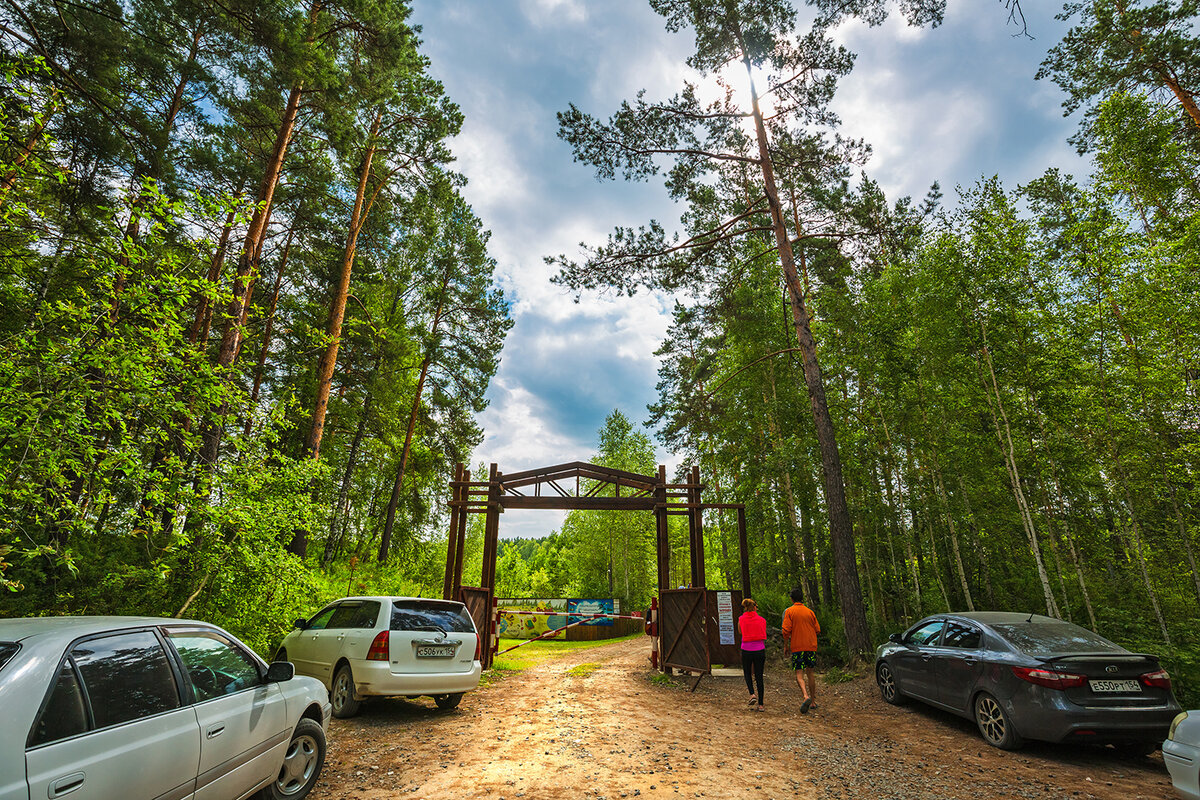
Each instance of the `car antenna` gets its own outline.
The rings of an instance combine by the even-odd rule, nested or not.
[[[1035,612],[1031,612],[1028,619],[1027,618],[1027,623],[1031,623]]]

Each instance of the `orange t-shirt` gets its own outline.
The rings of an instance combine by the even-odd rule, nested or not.
[[[820,630],[820,625],[813,611],[801,603],[796,602],[784,612],[782,627],[783,638],[790,642],[790,648],[792,652],[817,651],[817,634]]]

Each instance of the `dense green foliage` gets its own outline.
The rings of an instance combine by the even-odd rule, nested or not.
[[[1061,616],[1095,628],[1132,647],[1162,653],[1183,676],[1185,696],[1200,690],[1193,631],[1200,620],[1200,575],[1196,561],[1200,416],[1200,273],[1197,262],[1199,140],[1185,91],[1197,45],[1188,4],[1116,4],[1125,22],[1113,25],[1113,7],[1096,2],[1070,7],[1083,21],[1050,56],[1043,72],[1071,91],[1067,107],[1095,103],[1080,144],[1092,146],[1094,172],[1083,185],[1053,170],[1024,188],[1006,188],[998,178],[982,180],[946,209],[936,188],[919,208],[906,198],[891,203],[868,177],[852,184],[856,148],[836,137],[814,74],[840,75],[847,68],[819,46],[827,19],[768,54],[769,35],[747,36],[740,53],[773,69],[764,95],[786,89],[787,112],[773,116],[767,155],[736,127],[751,116],[725,98],[702,107],[694,85],[661,104],[641,94],[603,123],[574,108],[560,115],[561,134],[601,178],[646,178],[660,171],[654,153],[675,159],[664,184],[684,204],[683,235],[673,240],[659,223],[616,232],[579,262],[558,258],[560,280],[576,289],[685,288],[699,300],[680,308],[660,352],[661,400],[650,410],[663,442],[706,470],[706,480],[748,505],[755,592],[776,599],[793,583],[802,584],[814,602],[851,619],[839,592],[823,482],[829,464],[807,408],[817,403],[787,313],[788,284],[755,171],[767,158],[776,175],[832,411],[870,625],[877,637],[929,611],[965,608],[1021,609]],[[710,54],[741,60],[710,28],[718,16],[759,32],[795,21],[775,4],[727,1],[715,9],[666,1],[656,4],[672,29],[696,27],[695,68],[711,68]],[[1127,27],[1136,24],[1157,36],[1159,59],[1121,61]],[[710,552],[737,553],[728,527],[707,526]],[[796,58],[807,58],[813,95],[796,90]],[[877,22],[879,7],[837,6]],[[711,559],[712,583],[720,584],[721,560]]]
[[[440,587],[439,504],[450,470],[482,438],[472,413],[480,410],[510,322],[506,302],[493,283],[486,233],[459,193],[464,180],[452,171],[447,141],[461,127],[461,114],[431,77],[405,3],[177,5],[170,0],[60,7],[38,0],[18,7],[0,30],[0,260],[6,265],[0,278],[0,565],[5,615],[73,612],[187,614],[223,622],[265,652],[291,620],[325,598],[366,590],[431,593]]]
[[[264,651],[314,601],[353,592],[440,593],[447,479],[482,437],[475,421],[510,323],[480,224],[462,197],[447,145],[463,120],[430,75],[404,3],[178,5],[169,0],[78,6],[32,0],[0,25],[0,583],[3,615],[95,612],[190,614],[225,624]],[[602,178],[661,176],[683,211],[678,240],[658,223],[618,231],[582,265],[556,258],[568,286],[680,291],[673,323],[659,350],[659,396],[648,418],[663,446],[702,471],[708,500],[746,504],[754,596],[776,614],[799,583],[822,616],[827,655],[843,655],[850,628],[829,509],[829,448],[819,447],[813,391],[820,385],[836,438],[865,620],[876,640],[926,612],[967,608],[1019,609],[1060,615],[1166,659],[1186,700],[1200,697],[1200,543],[1200,116],[1190,104],[1196,76],[1194,2],[1083,2],[1064,12],[1078,22],[1042,69],[1086,115],[1078,144],[1092,154],[1091,174],[1077,180],[1052,169],[1023,187],[986,176],[947,203],[936,188],[923,203],[887,197],[860,169],[866,145],[840,136],[827,104],[854,57],[831,42],[828,27],[848,13],[879,23],[887,3],[819,3],[815,27],[795,34],[798,16],[787,2],[724,0],[719,10],[741,22],[742,41],[697,15],[713,4],[655,0],[670,29],[697,32],[695,67],[734,87],[729,59],[777,73],[760,89],[787,108],[753,133],[730,93],[707,107],[693,85],[662,103],[639,95],[604,124],[573,107],[562,115],[563,135]],[[639,610],[655,591],[653,518],[632,512],[573,512],[550,538],[501,544],[496,592],[512,596],[612,596]],[[655,474],[652,441],[618,411],[600,429],[596,464]],[[705,520],[710,586],[737,584],[737,526],[717,512]],[[482,517],[470,518],[464,582],[481,573]],[[672,575],[687,576],[686,533],[672,519]],[[818,345],[818,382],[796,341],[806,325]],[[937,22],[940,2],[906,4],[914,23]],[[799,272],[781,271],[780,225]]]

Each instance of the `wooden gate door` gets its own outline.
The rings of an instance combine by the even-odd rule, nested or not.
[[[707,674],[711,672],[708,637],[706,633],[706,591],[703,587],[662,591],[660,599],[660,616],[659,629],[661,638],[662,662],[663,666]]]
[[[487,588],[461,586],[459,599],[466,607],[473,619],[479,636],[482,669],[487,669],[491,667],[493,652],[492,590]]]

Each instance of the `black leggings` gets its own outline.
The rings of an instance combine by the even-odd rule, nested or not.
[[[761,706],[763,701],[765,654],[765,649],[756,651],[742,651],[742,662],[744,678],[749,692],[755,695],[755,687],[752,681],[752,670],[754,680],[756,680],[758,689],[757,694],[758,702]]]

